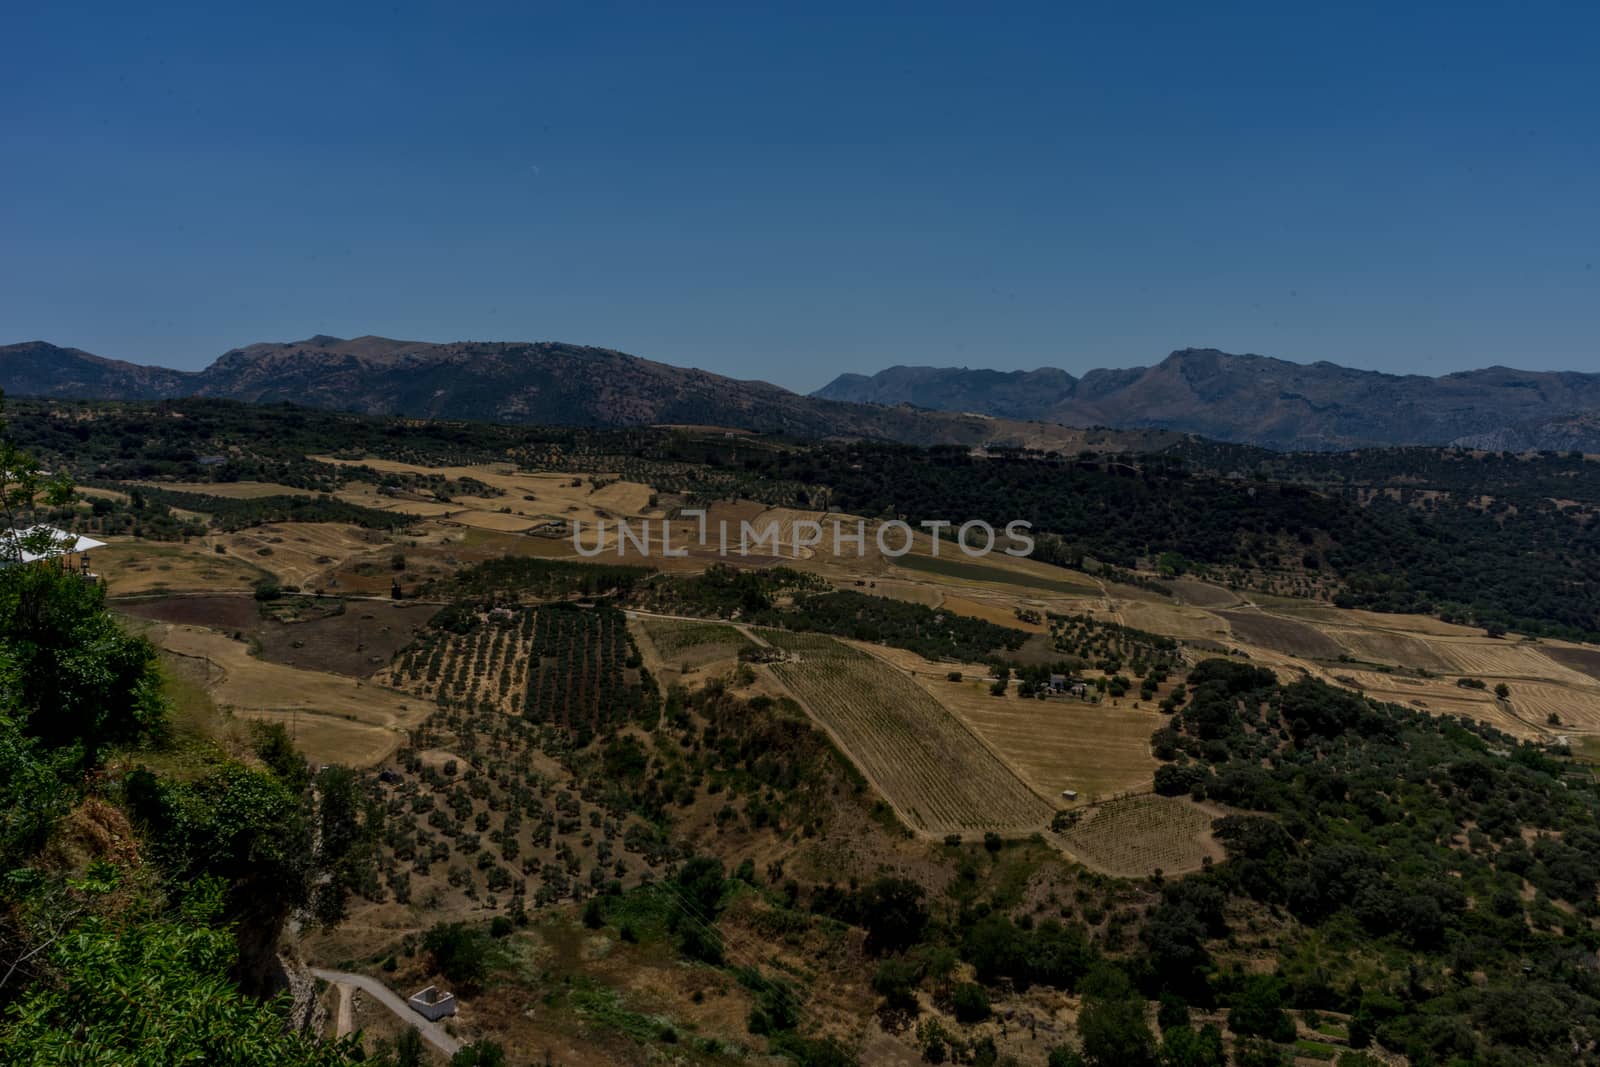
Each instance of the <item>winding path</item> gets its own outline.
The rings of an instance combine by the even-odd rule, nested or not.
[[[317,977],[341,987],[354,986],[373,997],[401,1019],[403,1023],[413,1026],[427,1042],[447,1056],[453,1056],[462,1047],[460,1042],[445,1031],[441,1023],[428,1021],[408,1006],[404,1000],[382,983],[366,975],[315,968],[311,968],[311,973]],[[348,995],[345,989],[341,988],[338,1023],[341,1033],[349,1026]]]

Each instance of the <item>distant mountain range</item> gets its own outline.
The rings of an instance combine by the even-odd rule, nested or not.
[[[255,344],[229,351],[201,372],[186,372],[110,359],[40,341],[0,347],[0,388],[9,394],[64,398],[140,400],[201,396],[417,417],[613,427],[668,424],[707,425],[816,438],[873,438],[917,444],[1005,444],[1060,449],[1157,447],[1179,433],[1279,449],[1340,449],[1401,444],[1451,444],[1514,450],[1549,448],[1600,451],[1600,374],[1528,372],[1498,367],[1438,377],[1403,376],[1200,349],[1179,350],[1154,367],[1091,371],[1079,378],[1057,368],[1015,372],[900,366],[869,376],[845,374],[809,397],[773,385],[668,365],[608,349],[559,343],[461,342],[438,344],[366,337],[349,340],[319,335],[300,342]]]
[[[367,336],[349,340],[319,335],[300,342],[255,344],[226,352],[203,371],[187,372],[114,360],[38,341],[0,347],[0,386],[8,395],[107,400],[147,400],[199,396],[263,403],[283,402],[362,413],[529,424],[611,427],[674,424],[724,427],[815,438],[868,438],[916,444],[1017,445],[1050,449],[1160,447],[1163,434],[1087,432],[1059,425],[893,406],[860,405],[807,397],[765,382],[733,379],[700,370],[681,368],[602,348],[556,343],[461,342],[437,345]]]
[[[1502,367],[1430,377],[1356,370],[1325,362],[1303,365],[1255,355],[1233,355],[1210,349],[1184,349],[1152,367],[1091,371],[1079,379],[1057,368],[1005,373],[990,370],[897,366],[871,376],[844,374],[812,395],[819,398],[858,403],[894,404],[1062,423],[1170,430],[1278,449],[1343,449],[1384,445],[1507,442],[1523,448],[1563,447],[1560,442],[1596,442],[1592,418],[1585,437],[1569,417],[1600,410],[1600,373],[1518,371]]]

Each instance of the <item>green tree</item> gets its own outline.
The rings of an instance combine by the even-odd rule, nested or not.
[[[952,997],[954,1013],[958,1021],[969,1024],[983,1021],[989,1017],[991,1009],[987,991],[982,985],[968,982],[957,986]]]
[[[450,1067],[506,1067],[507,1062],[503,1048],[495,1042],[486,1040],[464,1046],[454,1054],[449,1062]]]
[[[860,924],[867,930],[867,946],[870,951],[881,953],[903,951],[918,941],[927,925],[928,915],[924,902],[925,892],[921,885],[909,879],[883,876],[860,890],[856,903]]]
[[[1270,975],[1252,975],[1246,977],[1232,996],[1228,1016],[1228,1026],[1235,1034],[1260,1036],[1279,1042],[1293,1041],[1297,1033],[1293,1020],[1282,1008],[1280,981]]]
[[[1105,997],[1092,996],[1086,998],[1078,1023],[1084,1058],[1091,1067],[1157,1067],[1157,1046],[1146,1019],[1144,1001],[1126,996]]]
[[[1207,1023],[1198,1032],[1186,1025],[1168,1028],[1164,1034],[1159,1054],[1161,1067],[1225,1067],[1227,1061],[1221,1032],[1215,1025]]]
[[[454,985],[465,991],[477,989],[487,977],[489,956],[492,950],[492,941],[483,931],[462,922],[437,924],[424,935],[423,947],[432,957],[434,968]]]
[[[349,1062],[357,1047],[351,1038],[327,1044],[286,1031],[279,1005],[246,998],[227,977],[235,958],[235,944],[227,929],[213,924],[222,911],[219,887],[199,887],[177,918],[121,921],[91,916],[51,945],[49,977],[30,986],[0,1026],[0,1049],[26,1052],[26,1062],[34,1067],[154,1067],[184,1064],[226,1064],[244,1067],[328,1067]]]

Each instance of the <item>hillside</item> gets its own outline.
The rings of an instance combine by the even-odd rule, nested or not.
[[[1462,447],[1485,450],[1518,452],[1535,451],[1581,451],[1587,453],[1600,453],[1600,412],[1591,411],[1538,419],[1487,432],[1467,435],[1453,442]]]
[[[1569,639],[1599,634],[1600,464],[1577,457],[1420,449],[1284,454],[1190,438],[1159,454],[1095,456],[795,441],[688,428],[592,429],[408,420],[193,397],[161,402],[12,401],[4,441],[79,479],[82,496],[35,517],[106,541],[93,560],[105,589],[58,568],[0,568],[0,650],[16,675],[0,726],[0,856],[18,869],[0,912],[14,954],[47,959],[0,990],[0,1049],[159,1041],[211,1063],[230,1042],[270,1050],[240,1064],[443,1064],[382,996],[443,987],[462,1003],[442,1037],[476,1046],[454,1064],[747,1064],[1280,1065],[1589,1065],[1600,1023],[1595,984],[1600,651]],[[680,507],[703,507],[709,523],[823,521],[831,516],[1026,516],[1040,533],[1035,559],[967,557],[920,537],[911,554],[782,551],[726,562]],[[671,522],[684,558],[626,548],[589,560],[547,528],[601,518]],[[271,971],[233,986],[223,972],[232,959],[326,979],[291,990],[305,1034],[287,1034]],[[127,1005],[224,1005],[210,1029]],[[71,937],[32,920],[62,900]],[[222,911],[196,915],[216,877]]]
[[[1171,430],[1278,449],[1338,449],[1386,445],[1443,444],[1495,434],[1518,424],[1600,408],[1600,375],[1571,372],[1531,372],[1495,367],[1437,377],[1393,375],[1347,368],[1325,362],[1305,365],[1254,355],[1232,355],[1208,348],[1178,350],[1155,367],[1091,371],[1080,379],[1052,368],[1007,373],[959,368],[895,367],[873,376],[844,375],[812,395],[828,400],[885,404],[910,403],[929,408],[1044,420],[1079,426],[1100,425]],[[1542,440],[1523,434],[1506,440]]]
[[[978,416],[836,402],[806,397],[765,382],[733,379],[701,370],[672,366],[608,349],[557,343],[462,342],[436,344],[367,337],[347,340],[319,335],[300,342],[256,344],[228,351],[201,372],[183,372],[113,360],[39,341],[0,347],[0,388],[10,395],[103,400],[141,400],[197,396],[265,403],[281,402],[367,414],[528,424],[618,427],[667,424],[710,425],[811,438],[871,438],[914,444],[1005,444],[1040,448],[1151,447],[1161,442],[1137,433],[1126,446],[1051,424],[1029,424]]]

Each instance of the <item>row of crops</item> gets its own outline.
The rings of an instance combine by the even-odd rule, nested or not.
[[[1067,615],[1051,613],[1049,619],[1052,642],[1057,651],[1074,656],[1108,674],[1116,674],[1127,664],[1138,678],[1152,671],[1165,672],[1175,668],[1180,661],[1177,645],[1173,639],[1083,614]]]
[[[577,735],[580,743],[631,722],[653,725],[661,704],[655,682],[643,668],[622,612],[607,605],[590,608],[550,605],[513,611],[501,609],[480,615],[456,613],[451,618],[452,628],[434,628],[402,652],[388,672],[389,683],[449,705],[462,705],[523,715],[532,722],[559,726]]]
[[[606,605],[590,610],[553,606],[534,609],[538,621],[532,632],[529,675],[523,714],[532,721],[562,726],[581,736],[606,731],[630,722],[653,725],[659,712],[659,695],[653,680],[645,672],[621,611]]]
[[[931,833],[1028,830],[1046,822],[1054,811],[958,719],[909,678],[870,655],[825,636],[765,630],[761,636],[789,654],[787,659],[771,669],[830,731],[867,776],[916,827]]]

